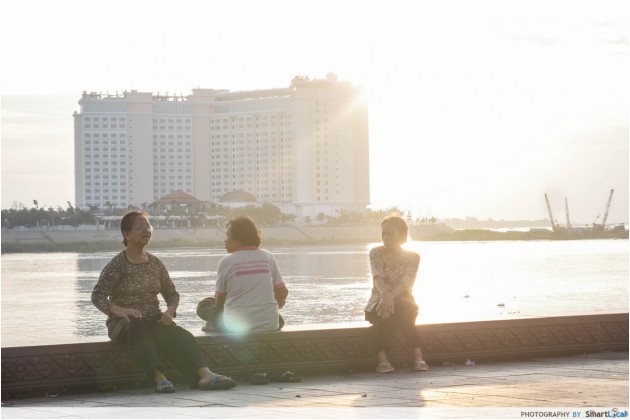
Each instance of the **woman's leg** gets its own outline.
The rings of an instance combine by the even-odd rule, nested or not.
[[[408,346],[415,349],[420,347],[420,338],[415,323],[418,312],[416,307],[408,304],[402,304],[396,307],[396,312],[394,316],[397,326],[400,328]]]
[[[396,310],[399,316],[398,323],[402,333],[409,347],[413,348],[413,355],[416,366],[416,370],[427,370],[423,368],[419,368],[418,364],[423,361],[423,354],[420,345],[420,337],[415,324],[417,316],[417,308],[410,305],[405,305]]]
[[[374,334],[376,345],[378,351],[377,356],[377,361],[379,365],[391,364],[388,359],[387,352],[390,348],[395,336],[395,323],[392,317],[384,318],[386,319],[378,318],[375,313],[370,320],[374,328]]]
[[[154,332],[151,324],[145,320],[140,318],[130,318],[128,330],[127,342],[133,358],[140,366],[147,376],[157,383],[166,378],[163,373],[163,367],[159,365],[159,359],[154,340]]]
[[[186,330],[176,325],[168,327],[160,327],[160,349],[166,358],[170,361],[186,380],[187,383],[193,388],[208,382],[217,375],[208,368],[208,362],[206,356],[197,343],[194,336]]]

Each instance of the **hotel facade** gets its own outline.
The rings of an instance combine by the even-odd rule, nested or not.
[[[288,88],[233,92],[227,90],[193,89],[189,96],[162,95],[149,92],[126,91],[121,94],[84,93],[79,101],[80,111],[74,113],[75,151],[75,202],[79,207],[126,208],[130,205],[144,208],[173,191],[181,190],[205,202],[222,204],[225,197],[244,192],[258,202],[276,205],[285,213],[294,214],[300,221],[307,217],[316,218],[320,213],[335,217],[341,212],[363,212],[369,203],[369,161],[367,104],[363,101],[360,89],[329,74],[325,79],[294,78]]]

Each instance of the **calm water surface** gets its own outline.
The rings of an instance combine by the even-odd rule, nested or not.
[[[419,323],[450,322],[587,313],[628,312],[628,240],[584,240],[574,241],[453,242],[411,242],[408,247],[420,253],[422,258],[414,292],[420,308]],[[2,254],[2,346],[70,342],[79,337],[105,337],[105,316],[91,304],[90,295],[102,269],[115,252],[82,253]],[[290,292],[283,314],[288,324],[305,324],[355,322],[363,322],[363,308],[370,293],[371,285],[368,251],[374,244],[355,245],[268,247],[275,255]],[[153,252],[165,263],[181,295],[181,300],[176,322],[196,333],[204,323],[195,313],[196,303],[204,297],[213,295],[217,263],[226,255],[223,248],[201,250],[194,249]]]

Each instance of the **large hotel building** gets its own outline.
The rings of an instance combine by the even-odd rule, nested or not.
[[[334,217],[342,211],[363,212],[369,203],[369,169],[367,104],[363,101],[360,89],[329,74],[325,79],[294,78],[288,88],[233,92],[225,90],[195,88],[189,96],[162,95],[149,92],[126,91],[121,94],[84,93],[79,101],[80,112],[74,114],[75,148],[75,203],[81,207],[107,207],[126,208],[130,205],[145,207],[172,192],[181,190],[203,201],[221,204],[225,197],[244,192],[258,202],[276,205],[285,213],[314,218],[321,213]]]

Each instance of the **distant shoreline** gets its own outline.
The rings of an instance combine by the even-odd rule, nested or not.
[[[102,230],[27,230],[21,231],[3,230],[1,240],[1,253],[76,252],[116,251],[122,249],[120,232],[114,229]],[[568,236],[546,231],[514,231],[500,232],[483,229],[474,229],[456,230],[444,225],[432,225],[410,226],[410,235],[412,240],[427,241],[485,241],[560,240],[601,239],[628,239],[628,231],[611,231]],[[261,227],[263,245],[315,245],[338,244],[356,244],[381,242],[379,226],[353,226]],[[151,249],[198,248],[223,246],[225,231],[221,228],[201,228],[197,229],[156,229],[151,244]]]

